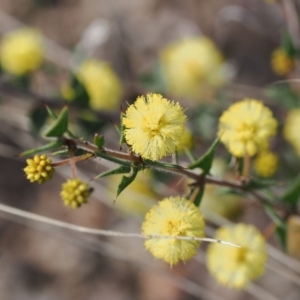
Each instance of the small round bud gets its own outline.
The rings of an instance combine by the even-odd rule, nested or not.
[[[87,183],[83,182],[79,179],[75,179],[70,179],[65,183],[62,186],[62,190],[60,194],[60,195],[63,200],[65,205],[74,208],[80,207],[82,204],[87,203],[87,199],[92,192],[92,188],[89,187]]]
[[[36,155],[31,159],[27,159],[27,166],[23,169],[26,174],[27,178],[30,182],[37,182],[40,184],[51,179],[55,170],[51,164],[52,160],[45,155]]]

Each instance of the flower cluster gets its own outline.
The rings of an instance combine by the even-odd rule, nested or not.
[[[253,99],[244,99],[244,100],[236,103],[231,106],[225,111],[224,111],[219,120],[218,136],[228,149],[234,156],[241,157],[247,155],[252,156],[261,150],[267,149],[270,138],[276,134],[277,124],[270,109],[263,105],[260,101]]]
[[[162,200],[147,213],[145,220],[142,226],[142,233],[147,236],[153,235],[172,236],[203,237],[204,235],[204,222],[201,214],[198,208],[191,202],[184,198],[178,197],[170,197]],[[149,238],[145,243],[145,247],[151,252],[153,256],[164,260],[172,265],[176,264],[180,261],[187,261],[196,255],[199,242],[194,240],[184,240],[157,238]]]
[[[189,38],[178,41],[164,49],[161,55],[161,62],[168,89],[172,94],[187,97],[198,98],[204,85],[208,85],[214,87],[219,86],[226,80],[221,68],[223,60],[222,56],[216,47],[210,39],[205,37],[201,37],[199,38]]]
[[[230,227],[225,227],[218,229],[215,238],[221,240],[234,243],[242,247],[238,248],[216,243],[209,245],[207,252],[207,263],[210,273],[221,283],[232,288],[242,289],[253,280],[259,278],[264,273],[266,260],[266,243],[263,237],[254,226],[241,223]]]
[[[38,31],[28,28],[22,28],[6,34],[1,42],[0,47],[0,59],[2,68],[13,75],[20,76],[35,70],[41,66],[43,60],[44,50],[42,38]]]
[[[283,76],[288,74],[293,69],[295,65],[294,62],[288,55],[283,48],[277,48],[272,54],[271,61],[271,65],[274,72],[278,75]]]
[[[118,108],[120,101],[122,93],[122,87],[121,83],[119,79],[112,69],[106,62],[94,59],[90,59],[83,62],[76,72],[76,75],[79,81],[83,84],[86,89],[89,96],[89,101],[90,107],[96,110],[113,110]]]
[[[82,204],[87,203],[87,199],[90,195],[92,193],[92,189],[89,187],[87,183],[81,181],[81,180],[77,178],[78,179],[70,179],[65,183],[63,184],[61,193],[60,194],[63,201],[66,206],[69,206],[73,208],[77,208],[81,206]]]
[[[25,174],[26,172],[27,179],[31,182],[36,182],[40,184],[51,179],[55,170],[51,164],[52,160],[45,155],[36,155],[31,159],[26,159],[27,165],[24,169]]]
[[[173,154],[176,150],[179,144],[182,135],[184,131],[184,124],[186,120],[186,117],[182,108],[178,103],[171,102],[159,94],[148,94],[146,97],[142,96],[138,97],[135,103],[129,106],[122,119],[123,124],[125,127],[124,134],[127,142],[135,153],[146,159],[157,160],[167,155]]]

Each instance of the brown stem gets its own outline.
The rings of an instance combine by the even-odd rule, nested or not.
[[[155,167],[156,169],[167,172],[172,173],[176,175],[187,177],[192,179],[195,181],[194,186],[199,186],[202,179],[207,183],[221,186],[231,188],[242,191],[247,193],[257,200],[263,203],[268,203],[272,202],[272,205],[286,211],[290,210],[289,206],[282,203],[278,200],[274,199],[270,200],[256,191],[249,191],[247,188],[247,180],[240,181],[236,180],[235,181],[216,178],[212,176],[207,175],[203,178],[202,174],[197,174],[190,170],[178,166],[178,168],[172,168],[162,164]],[[126,153],[105,148],[100,149],[95,145],[88,142],[84,142],[77,140],[76,143],[78,147],[94,153],[103,152],[110,156],[129,162],[141,163],[141,158],[133,153]]]
[[[242,171],[243,178],[247,180],[249,176],[250,172],[251,158],[249,155],[249,154],[246,153],[243,158],[243,173]]]
[[[94,155],[91,153],[87,153],[87,154],[80,156],[69,158],[58,162],[52,163],[52,166],[55,167],[64,166],[62,165],[70,164],[71,159],[74,163],[77,162],[84,160],[86,160],[93,157]]]

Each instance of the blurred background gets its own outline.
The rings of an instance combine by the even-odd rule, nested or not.
[[[287,111],[299,100],[296,85],[291,88],[284,82],[277,91],[273,89],[273,83],[286,78],[297,78],[297,70],[281,76],[272,70],[271,55],[282,44],[282,32],[288,28],[297,35],[293,26],[299,6],[298,1],[228,0],[142,0],[0,0],[0,29],[1,37],[18,28],[28,26],[39,30],[45,44],[45,61],[42,68],[30,76],[30,84],[24,75],[20,81],[2,75],[0,82],[0,154],[1,168],[0,193],[1,203],[48,217],[83,226],[127,232],[139,232],[144,213],[157,201],[166,196],[186,193],[188,183],[177,177],[148,171],[138,175],[138,180],[116,199],[115,194],[120,177],[115,176],[90,182],[95,191],[88,204],[76,210],[63,206],[59,196],[62,183],[71,176],[68,166],[61,167],[53,179],[42,186],[29,184],[24,175],[25,159],[15,158],[21,151],[41,145],[43,140],[38,135],[39,128],[47,124],[46,118],[40,117],[43,102],[60,109],[66,101],[72,108],[73,129],[81,136],[92,138],[94,131],[105,135],[109,147],[119,150],[119,136],[114,126],[119,124],[119,111],[135,100],[137,96],[149,92],[160,92],[181,103],[189,117],[189,130],[193,136],[194,155],[200,156],[216,137],[218,116],[233,102],[245,98],[260,99],[270,106],[279,120],[284,120]],[[300,262],[282,252],[279,242],[269,234],[271,220],[257,202],[237,196],[226,195],[220,203],[217,188],[208,186],[202,205],[207,218],[207,234],[211,236],[216,228],[233,220],[253,223],[269,237],[269,260],[265,275],[242,291],[231,290],[221,286],[209,274],[205,265],[205,244],[195,259],[170,268],[166,263],[154,259],[144,248],[142,240],[112,237],[101,238],[31,221],[0,212],[0,300],[100,299],[123,300],[129,299],[154,300],[230,299],[295,300],[300,298]],[[88,57],[106,62],[114,73],[114,91],[119,90],[116,96],[119,100],[111,108],[92,100],[92,87],[86,84],[81,66]],[[281,155],[283,168],[273,177],[279,182],[292,179],[298,172],[300,164],[295,151],[279,136],[273,142],[272,149]],[[196,62],[171,64],[172,57],[180,40],[206,39],[210,42],[199,45],[199,54],[192,49],[182,50],[189,57],[195,57]],[[113,163],[95,160],[78,164],[80,178],[87,181],[104,171],[113,168]],[[215,175],[232,179],[235,175],[227,168],[231,158],[221,147],[213,169]],[[204,60],[198,63],[207,66],[207,73],[199,74],[193,68],[199,57]],[[197,90],[181,68],[188,68],[187,74],[197,73]],[[299,237],[292,237],[297,242],[290,254],[299,255]],[[90,101],[87,106],[80,87],[84,85]],[[183,153],[179,158],[182,165],[189,163]],[[199,78],[203,79],[203,85],[198,90]],[[112,98],[106,100],[106,104],[116,101]],[[104,78],[110,78],[109,71]]]

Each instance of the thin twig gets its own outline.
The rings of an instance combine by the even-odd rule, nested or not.
[[[187,240],[191,241],[192,240],[201,242],[205,242],[218,243],[239,248],[241,246],[230,242],[215,239],[203,237],[203,238],[191,236],[181,236],[159,235],[146,235],[135,233],[126,233],[107,230],[98,229],[81,226],[76,225],[46,217],[40,215],[25,211],[2,204],[0,204],[0,210],[13,215],[20,216],[26,219],[32,220],[46,224],[49,224],[58,227],[78,232],[91,234],[95,235],[106,236],[110,236],[130,238],[149,239],[168,239]]]

